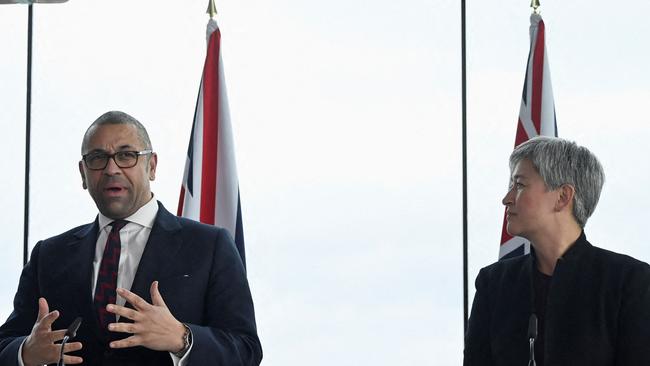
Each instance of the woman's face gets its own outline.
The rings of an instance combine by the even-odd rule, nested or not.
[[[555,210],[558,195],[556,191],[552,191],[548,190],[542,178],[528,159],[523,159],[514,167],[511,178],[509,190],[501,202],[506,206],[507,229],[508,233],[514,236],[520,236],[531,240],[535,235],[553,227],[553,214]]]

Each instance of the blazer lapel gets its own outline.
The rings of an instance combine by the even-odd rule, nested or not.
[[[138,295],[151,304],[150,287],[152,282],[168,276],[174,272],[178,250],[181,248],[181,240],[178,232],[181,228],[177,218],[166,210],[162,204],[158,201],[159,209],[155,221],[137,270],[131,289],[131,291]]]

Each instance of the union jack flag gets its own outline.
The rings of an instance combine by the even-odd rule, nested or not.
[[[540,14],[534,13],[530,19],[530,48],[525,78],[515,141],[515,147],[532,138],[539,135],[550,136],[558,136],[556,118],[549,67],[545,43],[545,26]],[[504,212],[501,241],[499,253],[499,260],[529,253],[531,244],[524,238],[511,236],[506,229],[507,222]]]
[[[189,218],[211,225],[217,225],[228,230],[233,237],[243,263],[245,264],[245,255],[242,219],[237,172],[235,161],[233,135],[229,112],[220,48],[221,33],[215,20],[210,19],[207,28],[208,45],[201,83],[195,111],[177,214]]]

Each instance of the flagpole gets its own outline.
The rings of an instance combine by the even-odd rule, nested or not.
[[[33,20],[33,3],[63,3],[69,0],[0,0],[0,5],[5,4],[15,4],[28,3],[28,28],[27,51],[27,67],[26,106],[25,161],[24,190],[24,216],[23,265],[27,264],[28,256],[29,213],[30,164],[31,132],[31,114],[32,58]]]
[[[26,128],[25,163],[24,194],[24,230],[23,253],[23,265],[27,264],[28,256],[28,246],[29,224],[30,172],[31,116],[31,96],[32,74],[32,49],[33,27],[33,5],[31,2],[28,6],[28,24],[27,69],[26,105]]]
[[[462,189],[463,199],[463,273],[464,325],[464,335],[467,330],[468,322],[468,233],[467,190],[467,116],[466,79],[466,13],[465,0],[461,0],[461,31],[462,73],[462,155],[462,173],[463,185]]]

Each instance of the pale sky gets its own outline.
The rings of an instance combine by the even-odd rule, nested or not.
[[[462,359],[462,287],[460,2],[452,1],[279,0],[217,1],[241,192],[249,277],[266,365],[459,365]],[[62,5],[35,5],[30,244],[93,220],[97,209],[83,188],[77,170],[81,138],[87,126],[102,113],[116,109],[132,114],[147,127],[160,160],[153,192],[166,207],[175,212],[204,56],[207,1],[70,0]],[[644,236],[650,181],[646,160],[650,155],[650,130],[645,105],[650,99],[650,58],[645,40],[650,34],[647,1],[543,2],[541,10],[547,28],[547,46],[560,135],[588,147],[601,159],[607,178],[598,208],[585,229],[593,244],[650,261],[650,249]],[[529,1],[504,0],[496,2],[468,2],[468,94],[470,289],[478,270],[496,260],[503,212],[500,202],[508,182],[507,158],[513,146],[528,47]],[[2,136],[0,195],[3,238],[0,262],[0,319],[8,317],[22,262],[22,223],[27,6],[21,5],[0,5],[0,129]]]

